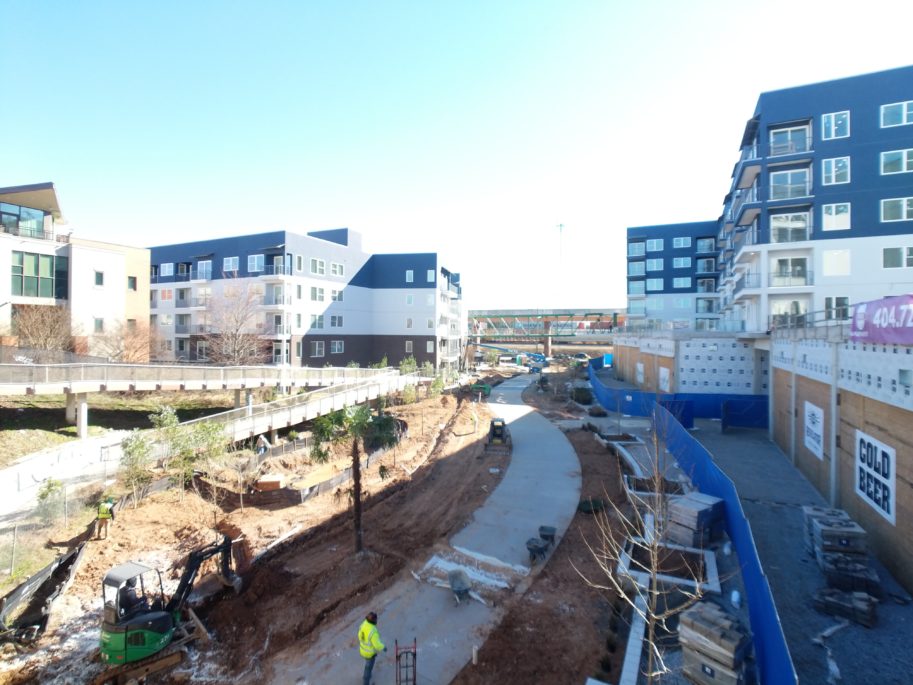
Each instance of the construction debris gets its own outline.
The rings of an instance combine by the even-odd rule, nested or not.
[[[679,640],[683,649],[684,665],[684,674],[694,683],[712,685],[723,683],[740,685],[746,681],[745,659],[750,646],[748,634],[734,617],[730,616],[722,607],[712,602],[700,602],[682,613],[679,618]]]
[[[816,593],[813,600],[815,608],[821,612],[836,616],[847,618],[866,627],[873,627],[877,621],[876,610],[877,600],[864,592],[846,592],[832,588],[823,588]]]

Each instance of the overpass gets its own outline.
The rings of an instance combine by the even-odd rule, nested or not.
[[[0,395],[66,394],[66,421],[76,425],[78,437],[85,438],[88,434],[88,393],[120,391],[193,390],[235,390],[235,407],[241,407],[241,391],[261,387],[274,387],[287,389],[368,383],[400,374],[392,369],[373,369],[325,367],[242,366],[228,367],[201,365],[114,364],[1,364],[0,369]]]
[[[484,342],[543,342],[545,355],[551,354],[552,339],[558,338],[565,342],[610,341],[615,327],[625,325],[625,309],[602,308],[598,309],[534,309],[512,310],[472,310],[468,311],[469,345]]]

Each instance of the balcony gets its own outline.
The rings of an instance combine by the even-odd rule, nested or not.
[[[200,307],[204,308],[209,306],[211,298],[207,297],[201,298],[190,298],[174,299],[174,306],[177,308],[196,308]]]
[[[761,287],[761,276],[757,273],[747,273],[741,275],[737,280],[733,290],[733,297],[737,296],[741,291],[747,288],[752,289],[756,289]]]
[[[267,294],[262,299],[262,306],[282,306],[291,305],[293,300],[292,295],[274,294]]]
[[[770,201],[784,200],[807,197],[811,196],[811,183],[807,182],[799,183],[773,184],[770,187]]]
[[[24,225],[14,226],[5,224],[0,226],[0,230],[4,233],[22,238],[28,238],[65,243],[69,243],[69,235],[55,235],[53,231],[45,231],[40,228]]]
[[[749,207],[745,206],[756,203],[760,204],[759,194],[757,186],[752,187],[737,191],[733,199],[731,215],[735,225],[747,225],[751,224],[760,212],[760,206],[756,207]]]
[[[813,285],[813,272],[802,269],[790,269],[777,271],[769,275],[769,287],[796,287],[809,286]]]
[[[769,156],[774,157],[809,152],[812,150],[811,143],[811,137],[807,135],[792,135],[789,139],[775,142],[771,140]]]
[[[287,266],[282,264],[274,264],[272,265],[265,265],[263,270],[260,275],[271,276],[291,276],[293,271],[290,265]]]
[[[698,293],[713,294],[717,293],[716,283],[706,284],[698,283],[696,292]]]
[[[711,260],[697,259],[696,274],[708,276],[709,275],[717,275],[718,271],[716,261],[712,259]]]
[[[810,239],[811,227],[796,228],[774,227],[771,230],[771,243],[776,244],[802,242],[806,241]]]
[[[261,335],[278,336],[286,336],[291,334],[291,324],[265,324],[263,325],[258,325],[257,330],[257,334]]]
[[[717,301],[702,302],[704,301],[698,301],[696,304],[695,313],[700,314],[715,314],[719,312],[719,307]]]

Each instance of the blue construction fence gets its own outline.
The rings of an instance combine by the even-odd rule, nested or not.
[[[648,392],[635,389],[608,388],[599,379],[596,373],[608,365],[604,357],[590,360],[588,367],[588,375],[596,399],[607,410],[633,416],[652,417],[653,407],[658,403],[666,407],[688,429],[693,428],[693,418],[721,419],[723,430],[728,427],[751,427],[766,428],[768,424],[768,395],[744,395],[713,393],[662,393]]]
[[[724,499],[727,532],[737,552],[745,585],[754,647],[762,684],[780,685],[798,682],[768,581],[761,565],[751,531],[734,484],[719,468],[705,448],[675,419],[674,415],[663,407],[656,405],[653,416],[654,428],[683,471],[690,475],[692,481],[701,492]]]

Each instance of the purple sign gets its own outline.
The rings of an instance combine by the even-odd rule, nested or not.
[[[851,339],[855,341],[888,344],[913,345],[913,295],[900,295],[855,305],[851,329]]]

